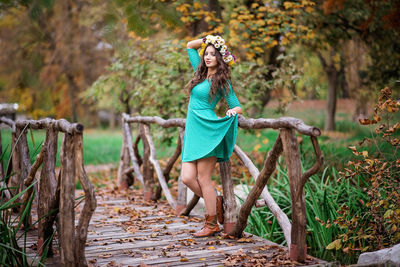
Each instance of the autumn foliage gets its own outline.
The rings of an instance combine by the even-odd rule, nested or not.
[[[370,152],[354,146],[349,147],[358,160],[349,162],[341,175],[341,179],[351,179],[354,183],[361,182],[363,191],[360,195],[360,209],[356,211],[344,204],[338,212],[339,216],[333,223],[345,231],[326,248],[331,249],[342,249],[344,253],[356,250],[367,251],[376,250],[396,244],[400,242],[400,159],[397,152],[400,145],[400,123],[391,124],[392,117],[400,112],[400,102],[393,99],[391,89],[387,88],[380,91],[379,99],[374,111],[373,119],[361,119],[360,123],[364,125],[376,125],[371,138],[366,138],[360,142],[360,146],[366,143],[372,144],[376,151]],[[385,146],[391,149],[384,149],[393,153],[384,153],[382,149]]]

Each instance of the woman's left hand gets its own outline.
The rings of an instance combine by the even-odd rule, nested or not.
[[[231,117],[232,114],[234,116],[238,113],[233,109],[229,109],[228,111],[227,109],[226,115],[229,117]]]

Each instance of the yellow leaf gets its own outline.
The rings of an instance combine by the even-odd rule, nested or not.
[[[368,155],[368,151],[362,151],[362,155],[365,157],[369,156]]]
[[[252,9],[254,9],[260,5],[257,3],[253,3],[251,6]]]
[[[118,207],[114,207],[114,211],[117,212],[121,211],[120,210],[120,208]]]
[[[198,2],[194,2],[193,5],[194,8],[197,9],[201,9],[202,5]]]
[[[305,10],[307,13],[310,13],[314,11],[314,8],[310,7],[306,7]]]
[[[199,258],[199,260],[204,261],[207,259],[205,258]]]
[[[341,239],[337,239],[335,240],[328,245],[327,245],[326,249],[330,250],[334,249],[339,250],[341,247]]]
[[[180,262],[187,262],[190,261],[186,258],[182,258],[181,257]]]
[[[206,249],[210,250],[214,250],[217,249],[213,246],[210,246]]]
[[[267,139],[266,137],[262,142],[264,143],[262,144],[267,144],[269,141],[268,137]]]

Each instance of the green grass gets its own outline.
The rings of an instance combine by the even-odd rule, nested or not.
[[[84,131],[83,140],[84,163],[87,165],[95,165],[111,163],[115,164],[119,164],[121,146],[122,144],[122,130],[117,130],[113,131],[100,129],[89,129]],[[32,161],[33,162],[40,150],[40,145],[45,141],[45,130],[32,130],[33,138],[28,130],[27,138],[30,154]],[[156,155],[158,159],[167,157],[172,154],[175,149],[177,139],[176,137],[171,140],[170,145],[160,145],[162,139],[158,136],[153,137],[155,144],[159,148]],[[4,153],[3,166],[6,167],[8,163],[11,143],[11,131],[8,129],[2,129],[2,145]],[[60,133],[58,139],[58,153],[60,149],[62,141],[62,133]],[[56,166],[59,166],[59,154],[57,156]],[[142,151],[142,147],[140,143],[139,147],[139,151]],[[134,130],[133,133],[135,139],[136,133]]]

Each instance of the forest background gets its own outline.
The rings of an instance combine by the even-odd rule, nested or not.
[[[307,113],[306,122],[324,128],[324,136],[335,130],[355,130],[360,118],[363,124],[380,123],[383,111],[390,114],[398,111],[400,68],[400,2],[393,0],[380,1],[368,0],[299,0],[295,1],[255,0],[244,1],[210,0],[193,1],[185,0],[146,1],[102,0],[87,1],[79,0],[0,0],[0,102],[19,103],[19,112],[33,119],[49,117],[79,121],[90,127],[101,126],[100,111],[105,112],[111,128],[118,124],[118,116],[123,112],[135,115],[148,115],[166,118],[186,116],[187,96],[183,88],[193,74],[186,53],[186,41],[212,34],[221,34],[239,60],[232,68],[233,85],[247,117],[275,117],[288,114],[293,102],[300,103],[304,100],[324,100],[325,115],[314,119],[315,113]],[[321,189],[321,201],[327,202],[326,194],[330,193],[335,204],[327,208],[331,214],[309,216],[316,224],[310,228],[312,232],[324,231],[325,235],[310,246],[338,250],[334,257],[339,258],[341,254],[379,249],[400,241],[400,204],[394,200],[395,207],[379,201],[398,197],[399,170],[398,151],[398,124],[386,124],[376,133],[375,138],[390,138],[385,149],[394,149],[391,158],[377,154],[359,152],[354,146],[345,158],[361,157],[359,166],[377,160],[386,168],[385,162],[394,162],[388,174],[378,176],[390,179],[376,185],[385,188],[376,199],[368,199],[368,191],[363,189],[377,178],[373,171],[349,170],[342,157],[340,163],[334,160],[342,156],[333,157],[336,147],[323,146],[328,168],[315,179],[336,190]],[[338,124],[337,99],[350,99],[353,106],[345,121]],[[268,222],[265,237],[279,241],[280,236],[271,233],[274,221],[267,220],[268,214],[261,212],[253,214],[253,226],[257,229],[256,215]],[[350,220],[360,205],[364,208],[365,225]],[[342,205],[346,196],[352,194],[354,188],[359,188],[353,207]],[[383,229],[370,227],[380,215],[386,219]],[[336,182],[337,177],[350,178],[346,192],[343,184]],[[363,141],[367,132],[360,130],[354,140]],[[389,234],[389,240],[370,237]],[[311,210],[321,203],[310,203]],[[253,150],[263,150],[258,143]],[[173,136],[170,132],[164,132],[164,137]],[[356,238],[362,229],[365,236]],[[379,98],[380,89],[390,88],[383,92]],[[372,151],[381,151],[377,145]],[[365,120],[369,116],[374,116],[373,120]],[[339,144],[345,148],[348,143]],[[387,134],[382,129],[392,131]]]

